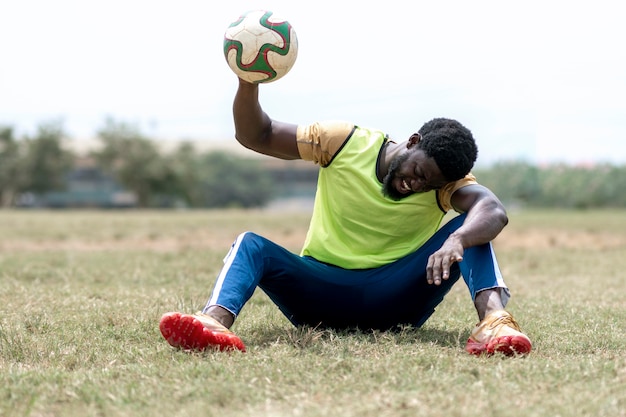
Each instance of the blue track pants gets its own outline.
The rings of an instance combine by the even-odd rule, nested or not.
[[[505,305],[509,297],[491,243],[465,249],[463,262],[453,265],[449,279],[438,286],[426,283],[426,267],[429,256],[439,249],[448,236],[462,224],[466,215],[461,215],[447,223],[417,251],[390,264],[371,269],[349,270],[320,262],[310,257],[303,257],[293,253],[265,238],[250,232],[245,232],[238,236],[224,260],[224,266],[219,275],[205,310],[212,305],[220,305],[237,316],[257,287],[261,288],[293,324],[327,327],[340,329],[351,328],[388,330],[401,325],[421,326],[432,314],[437,306],[455,283],[462,276],[473,300],[477,292],[486,289],[499,288]]]

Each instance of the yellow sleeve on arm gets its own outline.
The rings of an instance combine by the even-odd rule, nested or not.
[[[463,187],[477,183],[476,179],[473,174],[470,173],[461,179],[447,184],[438,191],[438,197],[439,203],[443,211],[447,212],[453,209],[451,202],[451,197],[454,192]]]
[[[304,160],[312,161],[322,166],[327,166],[349,137],[355,128],[355,124],[341,121],[329,121],[327,122],[320,122],[309,125],[302,125],[297,127],[297,144],[300,157]]]

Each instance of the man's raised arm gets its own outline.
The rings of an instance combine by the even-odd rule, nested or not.
[[[233,111],[236,139],[244,146],[260,153],[283,159],[299,159],[300,157],[297,147],[296,136],[297,125],[277,121],[270,118],[263,110],[259,102],[259,86],[239,79],[239,84],[233,105]]]

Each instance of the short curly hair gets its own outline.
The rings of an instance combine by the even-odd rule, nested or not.
[[[471,131],[456,120],[444,118],[435,118],[426,123],[420,128],[418,132],[421,136],[421,140],[418,144],[418,149],[422,149],[426,155],[433,158],[445,178],[450,181],[455,181],[460,179],[467,175],[473,167],[478,155],[478,149]]]

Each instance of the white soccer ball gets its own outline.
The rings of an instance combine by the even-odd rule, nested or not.
[[[254,83],[268,83],[279,79],[289,72],[297,59],[298,43],[295,31],[289,22],[274,15],[271,11],[256,10],[245,13],[241,16],[228,27],[224,36],[224,54],[229,65],[236,75],[244,80]]]

